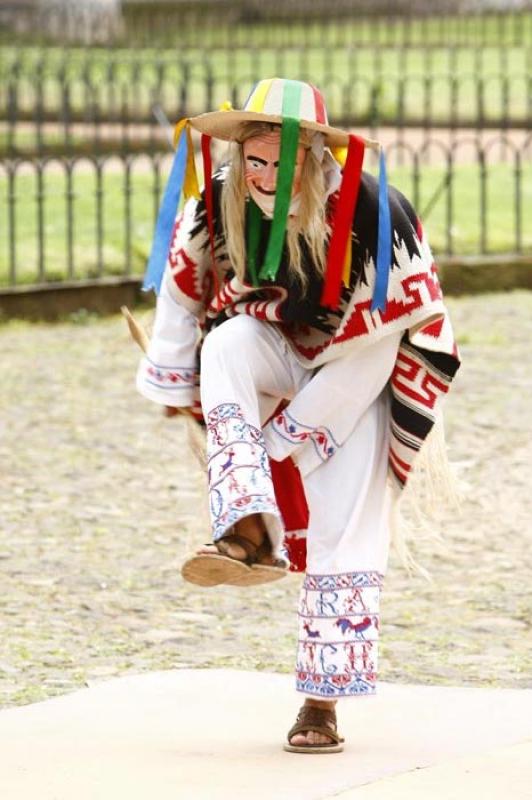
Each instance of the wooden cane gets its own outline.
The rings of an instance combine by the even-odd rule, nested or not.
[[[205,436],[204,431],[195,418],[192,412],[187,408],[178,408],[177,413],[186,417],[186,420],[190,438],[189,442],[192,450],[203,468],[206,469]],[[126,320],[131,337],[139,346],[144,353],[147,353],[150,340],[145,330],[137,321],[126,306],[122,306],[121,311]]]

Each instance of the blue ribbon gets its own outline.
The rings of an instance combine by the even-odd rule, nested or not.
[[[184,181],[187,157],[187,139],[185,126],[182,131],[158,215],[153,242],[142,288],[143,292],[154,289],[155,293],[159,294],[165,267],[171,243],[171,238]]]
[[[372,300],[371,311],[379,310],[385,312],[386,306],[389,273],[391,264],[392,248],[391,220],[388,193],[388,189],[384,151],[381,148],[380,156],[379,179],[378,241],[377,250],[376,279]]]

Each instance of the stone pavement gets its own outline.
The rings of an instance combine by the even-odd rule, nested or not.
[[[193,800],[327,800],[403,800],[498,800],[503,792],[516,800],[532,798],[532,691],[381,684],[377,697],[351,698],[338,704],[340,730],[347,739],[344,754],[312,756],[284,753],[280,745],[300,702],[290,677],[273,673],[257,673],[229,670],[173,670],[111,680],[100,685],[41,703],[0,712],[0,795],[3,800],[132,800],[189,798]]]
[[[135,393],[134,376],[139,357],[121,317],[101,318],[81,314],[54,325],[13,322],[0,326],[0,345],[3,367],[0,404],[0,706],[17,706],[83,688],[103,679],[168,669],[217,667],[291,672],[295,661],[296,607],[300,578],[296,576],[251,591],[228,587],[209,592],[183,582],[178,572],[181,562],[194,546],[209,539],[209,526],[201,512],[204,478],[186,448],[183,420],[162,418],[160,409]],[[381,606],[380,679],[398,683],[532,689],[532,552],[530,545],[532,438],[530,343],[532,339],[532,291],[448,299],[464,363],[445,406],[448,447],[463,489],[462,510],[437,508],[435,527],[443,540],[417,537],[413,547],[418,560],[431,572],[433,583],[404,571],[392,555]],[[149,313],[138,311],[143,323],[149,323]]]

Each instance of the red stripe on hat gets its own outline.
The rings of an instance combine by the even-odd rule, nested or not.
[[[332,233],[328,253],[324,284],[320,303],[330,308],[337,308],[340,300],[342,277],[346,251],[350,239],[354,215],[360,184],[361,172],[365,146],[363,140],[353,135],[349,135],[349,146],[340,189],[339,196],[334,218],[332,222]]]
[[[320,91],[313,85],[309,84],[311,86],[314,96],[315,106],[316,122],[322,124],[327,124],[327,116],[323,97]]]
[[[210,250],[212,265],[211,269],[213,277],[214,287],[214,297],[218,299],[219,287],[219,282],[216,270],[215,259],[214,229],[213,214],[212,168],[212,161],[210,147],[211,137],[202,133],[201,140],[201,146],[203,161],[205,189],[205,200],[207,221],[210,245]],[[219,310],[219,300],[217,306],[216,310]]]

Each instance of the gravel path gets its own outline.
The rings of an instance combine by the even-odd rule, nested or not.
[[[138,355],[119,317],[100,319],[78,315],[68,322],[52,325],[9,322],[0,327],[4,369],[1,394],[0,485],[0,704],[7,706],[33,702],[114,676],[175,667],[213,666],[292,671],[295,646],[295,607],[300,579],[293,575],[278,584],[252,589],[195,590],[180,579],[178,568],[185,553],[210,537],[203,521],[202,475],[192,459],[181,452],[185,436],[182,420],[161,418],[159,409],[136,394],[133,382]],[[381,679],[392,681],[510,687],[532,687],[532,560],[530,542],[531,403],[532,293],[453,299],[449,303],[465,362],[447,404],[448,442],[465,491],[461,516],[442,508],[437,521],[445,542],[416,541],[416,556],[433,574],[432,584],[418,575],[409,576],[392,556],[382,607]]]

